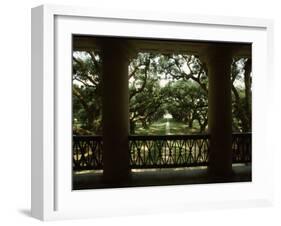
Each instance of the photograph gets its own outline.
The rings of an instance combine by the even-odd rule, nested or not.
[[[242,42],[212,41],[173,39],[165,39],[72,34],[72,73],[72,118],[72,160],[72,190],[178,185],[247,182],[252,182],[252,43]]]

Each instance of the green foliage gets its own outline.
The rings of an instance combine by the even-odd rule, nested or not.
[[[207,132],[208,116],[208,73],[206,65],[196,56],[179,54],[171,54],[139,53],[130,63],[128,69],[130,103],[130,130],[131,134],[153,134],[157,133],[161,134],[165,133],[163,115],[167,112],[171,114],[173,118],[171,125],[172,133],[197,133]],[[100,56],[97,52],[73,52],[73,127],[74,133],[81,134],[101,134],[102,128],[102,101],[101,70],[102,64]],[[251,79],[249,71],[250,60],[245,59],[234,59],[231,68],[233,123],[233,131],[251,131]]]
[[[181,79],[176,81],[171,81],[167,87],[165,87],[167,94],[167,110],[172,114],[173,118],[182,123],[187,124],[190,129],[194,128],[194,122],[197,121],[197,125],[200,125],[197,128],[197,132],[205,132],[207,124],[207,111],[208,107],[207,100],[207,93],[196,83],[191,80],[185,80]]]
[[[73,106],[73,126],[74,134],[101,134],[101,122],[102,118],[101,105],[101,96],[102,89],[100,79],[101,81],[100,72],[100,58],[93,53],[75,52],[73,55],[73,84],[72,88]]]

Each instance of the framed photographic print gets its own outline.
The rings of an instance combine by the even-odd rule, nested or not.
[[[45,5],[32,9],[32,216],[44,220],[135,214],[140,213],[181,211],[198,209],[266,205],[272,202],[272,179],[268,176],[272,169],[272,151],[268,147],[266,136],[267,101],[265,96],[270,86],[272,55],[272,21],[260,19],[202,16],[175,14],[155,14],[144,12],[127,12],[59,6]]]

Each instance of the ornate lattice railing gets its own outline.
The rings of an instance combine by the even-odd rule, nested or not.
[[[172,135],[168,136],[130,136],[130,142],[131,164],[132,168],[158,168],[177,167],[196,166],[201,165],[206,165],[208,160],[208,135]]]
[[[129,149],[131,158],[130,160],[131,168],[157,168],[178,167],[201,166],[208,165],[209,147],[209,140],[210,138],[208,134],[202,134],[198,135],[185,135],[151,136],[129,136]],[[74,170],[95,169],[103,169],[102,150],[102,136],[73,136],[73,166]],[[233,153],[233,163],[244,163],[251,162],[251,133],[234,133],[232,145]]]
[[[233,158],[232,162],[235,163],[250,163],[252,160],[252,134],[250,133],[234,133],[232,137],[232,142]]]
[[[75,170],[98,169],[102,169],[103,167],[102,152],[102,136],[73,136],[73,169]]]

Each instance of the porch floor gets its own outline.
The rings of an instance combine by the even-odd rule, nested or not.
[[[151,169],[132,169],[130,181],[126,184],[113,186],[111,185],[109,186],[103,183],[102,178],[102,171],[96,171],[92,170],[76,172],[73,173],[73,190],[106,188],[123,187],[150,186],[173,185],[200,184],[212,183],[233,182],[250,182],[252,179],[251,164],[233,164],[233,176],[226,178],[221,179],[217,178],[211,178],[208,174],[207,167],[199,167],[177,168]]]

